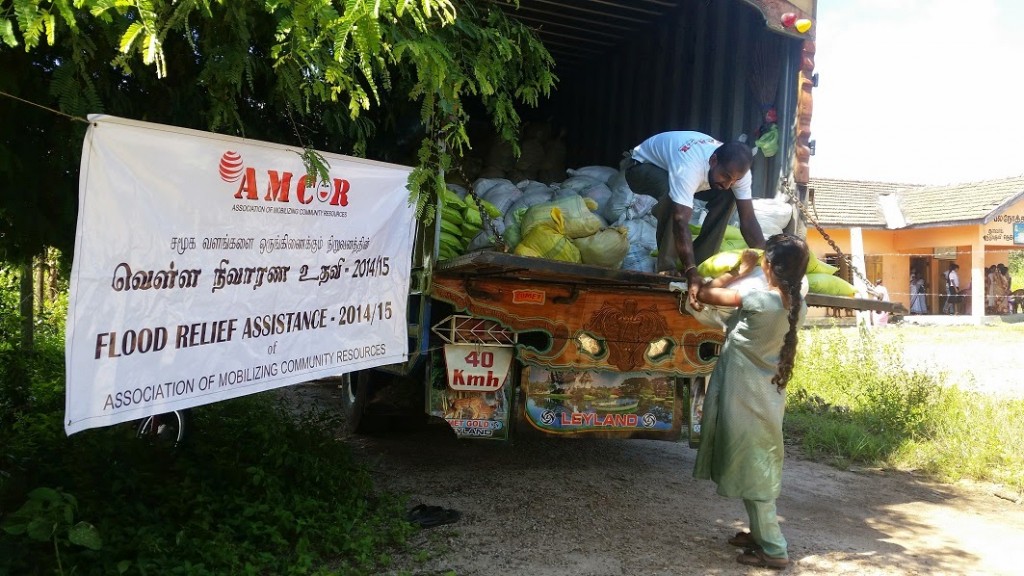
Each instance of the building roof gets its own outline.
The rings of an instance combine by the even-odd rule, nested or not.
[[[893,183],[827,179],[812,179],[808,187],[814,190],[813,204],[809,193],[808,207],[822,225],[833,227],[910,228],[952,225],[985,224],[1024,197],[1024,175],[1001,179],[934,186]],[[895,195],[900,214],[884,213],[881,196]]]
[[[883,228],[887,225],[881,206],[878,200],[879,196],[896,193],[904,189],[917,188],[921,185],[866,181],[812,178],[808,186],[813,192],[813,197],[809,192],[808,199],[808,208],[813,216],[824,226],[837,227],[860,227]]]

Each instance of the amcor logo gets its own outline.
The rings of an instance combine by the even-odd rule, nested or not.
[[[231,183],[240,181],[234,198],[256,201],[260,201],[259,184],[256,169],[251,167],[245,167],[241,156],[235,151],[226,151],[221,158],[218,170],[223,181]],[[300,204],[310,204],[314,197],[322,203],[326,203],[332,206],[347,206],[349,202],[347,195],[350,188],[350,181],[336,177],[330,182],[325,182],[316,187],[315,191],[311,191],[307,185],[307,175],[303,174],[297,180],[294,187],[294,197]],[[266,170],[266,192],[262,199],[264,201],[290,202],[293,174],[286,171]]]

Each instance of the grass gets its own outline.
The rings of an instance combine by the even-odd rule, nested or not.
[[[973,480],[1000,484],[1020,494],[1024,493],[1024,445],[1018,441],[1024,434],[1024,400],[975,393],[950,384],[946,374],[908,368],[904,361],[901,337],[890,334],[880,338],[877,331],[850,331],[818,329],[803,332],[793,379],[789,386],[789,405],[785,424],[787,435],[797,438],[808,455],[844,466],[853,463],[921,472],[941,481]],[[979,327],[948,330],[938,339],[968,338],[967,333]]]
[[[5,446],[0,487],[0,510],[6,513],[0,526],[0,574],[51,574],[56,573],[95,574],[269,574],[372,574],[389,562],[389,549],[401,545],[415,529],[403,521],[404,505],[399,499],[375,493],[368,471],[355,461],[346,446],[332,437],[339,423],[328,415],[313,413],[299,418],[273,402],[273,395],[258,395],[201,407],[194,411],[195,426],[203,436],[181,448],[150,446],[135,438],[132,426],[114,426],[63,437],[61,409],[20,416],[0,437]],[[69,510],[68,527],[84,520],[93,527],[103,546],[93,551],[64,538],[65,528],[32,532],[31,523],[40,520],[39,510],[29,508],[39,487],[72,496],[76,504]],[[11,530],[28,522],[28,531]]]

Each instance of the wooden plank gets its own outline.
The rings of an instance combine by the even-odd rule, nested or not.
[[[492,251],[479,251],[440,262],[435,269],[435,276],[447,278],[495,278],[529,281],[545,284],[553,283],[568,287],[579,286],[615,288],[628,288],[641,292],[645,291],[669,293],[669,283],[682,280],[682,278],[628,270],[620,270],[503,253]],[[807,305],[859,310],[883,311],[895,314],[909,314],[901,303],[811,293],[807,295]]]
[[[886,312],[899,315],[905,315],[909,313],[907,309],[899,302],[880,301],[875,299],[865,299],[810,293],[806,297],[808,306],[813,306],[860,310]]]

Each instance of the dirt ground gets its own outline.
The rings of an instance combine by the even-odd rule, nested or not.
[[[408,495],[410,506],[421,503],[455,509],[463,516],[452,524],[422,530],[414,539],[414,551],[399,555],[387,574],[437,575],[624,576],[710,574],[727,575],[775,573],[736,564],[737,551],[725,541],[746,523],[742,502],[716,496],[714,484],[691,477],[696,451],[681,443],[632,440],[517,438],[514,444],[456,440],[441,423],[418,433],[379,438],[353,437],[345,438],[375,473],[380,489]],[[925,575],[942,574],[1017,575],[1024,571],[1016,552],[1024,541],[1024,505],[995,486],[935,484],[909,474],[859,469],[841,470],[803,459],[796,447],[790,447],[784,469],[783,492],[777,503],[783,530],[790,543],[791,574]],[[963,365],[980,367],[969,378],[991,384],[996,373],[1021,373],[1024,355],[1009,352],[993,353],[990,338],[982,338],[976,347],[963,347],[963,335],[951,334],[948,340],[961,346],[942,345],[943,337],[919,335],[917,327],[902,327],[909,362],[921,362],[923,367],[963,370]],[[339,402],[334,388],[322,386],[301,386],[294,390],[326,407]],[[1016,377],[1008,377],[1004,387],[1016,396]],[[1001,341],[1024,337],[1023,326]],[[1004,363],[977,362],[974,353]]]

